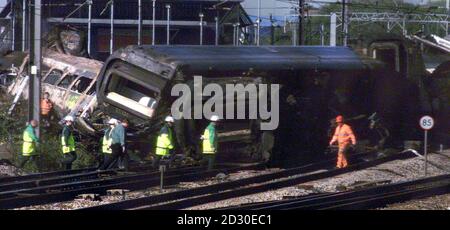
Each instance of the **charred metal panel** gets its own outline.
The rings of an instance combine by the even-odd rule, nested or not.
[[[169,80],[174,77],[175,71],[179,70],[186,74],[202,74],[215,71],[230,72],[234,72],[269,71],[273,72],[280,71],[296,71],[308,69],[322,69],[357,70],[366,68],[359,57],[348,48],[336,47],[242,47],[178,46],[174,47],[162,46],[131,46],[114,53],[108,60],[101,73],[102,78],[99,81],[98,88],[103,84],[105,75],[107,70],[115,60],[121,60],[151,72]],[[98,95],[99,102],[102,103],[105,96],[100,90]]]
[[[450,145],[450,132],[449,134],[450,126],[450,62],[445,62],[438,67],[434,72],[429,83],[429,89],[432,100],[433,115],[437,121],[438,127],[436,128],[437,138],[441,143],[445,144]]]
[[[88,122],[84,121],[80,122],[80,119],[88,119],[90,115],[95,109],[96,104],[95,89],[96,82],[103,63],[95,60],[73,56],[57,53],[49,50],[44,53],[43,62],[44,72],[42,81],[43,92],[50,92],[50,99],[54,102],[57,115],[62,118],[68,115],[72,115],[78,118],[77,123],[87,127],[80,127],[84,130],[93,131],[93,127],[87,126]],[[19,93],[23,93],[24,98],[28,98],[27,92],[18,92],[20,86],[26,75],[25,68],[21,68],[14,84],[10,86],[8,92],[13,95]],[[61,75],[52,75],[54,79],[50,79],[50,73],[55,71]],[[26,60],[23,65],[26,65]]]
[[[43,63],[50,68],[55,68],[63,71],[68,73],[87,77],[93,79],[97,77],[103,65],[103,63],[92,59],[82,58],[69,55],[62,54],[55,52],[51,51],[47,51],[45,57],[44,55]]]
[[[158,61],[173,66],[181,66],[186,67],[193,71],[203,72],[214,70],[225,70],[229,71],[238,70],[247,70],[252,69],[256,71],[281,70],[324,69],[354,70],[363,69],[364,67],[359,57],[354,52],[347,48],[339,47],[224,47],[226,46],[219,47],[179,46],[175,47],[159,46],[155,47],[146,46],[142,47],[131,47],[123,52],[129,52],[133,50]]]

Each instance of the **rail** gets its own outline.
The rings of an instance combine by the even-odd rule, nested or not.
[[[84,210],[115,209],[149,210],[174,209],[181,209],[217,201],[244,196],[281,188],[338,175],[361,169],[367,168],[379,164],[394,160],[410,158],[415,156],[409,152],[405,153],[400,153],[367,162],[363,159],[375,153],[367,153],[350,156],[349,160],[354,163],[350,168],[328,170],[323,172],[318,170],[323,170],[334,166],[335,161],[331,160],[296,168],[288,169],[282,171],[224,183],[196,188],[153,196],[104,205],[88,208]]]

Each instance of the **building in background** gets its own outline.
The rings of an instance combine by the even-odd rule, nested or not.
[[[216,16],[218,19],[220,44],[233,44],[236,31],[244,31],[246,27],[254,24],[241,5],[242,0],[230,0],[226,1],[212,0],[156,0],[155,16],[155,44],[166,44],[167,37],[168,11],[166,6],[170,4],[170,43],[175,45],[184,44],[189,45],[200,44],[200,14],[203,14],[203,44],[208,45],[215,44],[216,38]],[[66,28],[82,32],[86,35],[80,37],[84,42],[87,36],[89,7],[85,4],[77,10],[80,5],[86,2],[86,0],[75,0],[71,1],[61,0],[43,0],[43,8],[44,34],[49,34],[55,27]],[[113,46],[115,50],[119,48],[138,43],[138,21],[139,9],[138,0],[114,0],[114,41]],[[109,0],[94,0],[92,7],[91,56],[98,59],[103,60],[109,55],[110,50],[111,24]],[[0,13],[0,18],[8,18],[15,14],[15,48],[19,50],[22,45],[22,31],[21,27],[22,15],[22,0],[16,0],[11,8],[11,0],[9,0]],[[142,17],[143,23],[142,44],[152,44],[153,4],[150,0],[144,1],[142,3]],[[238,24],[239,30],[235,29]]]
[[[274,16],[284,16],[286,15],[295,13],[295,11],[294,4],[292,4],[286,1],[272,0],[261,0],[261,16],[264,18],[268,18],[271,14]],[[258,0],[245,0],[242,4],[244,8],[245,8],[249,15],[256,17],[258,14]]]

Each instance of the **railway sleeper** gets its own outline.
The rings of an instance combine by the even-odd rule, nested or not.
[[[370,167],[379,164],[394,160],[409,158],[415,156],[407,152],[403,152],[395,155],[385,157],[372,162],[365,162],[354,165],[349,168],[340,170],[333,170],[287,179],[282,179],[287,177],[313,172],[323,168],[329,167],[334,164],[334,160],[319,163],[314,165],[310,165],[265,175],[208,186],[188,190],[169,193],[155,196],[136,199],[118,203],[90,208],[91,209],[180,209],[190,207],[194,204],[199,205],[216,201],[263,192],[279,188],[287,187],[319,179],[342,174],[352,171]],[[367,153],[349,157],[352,159],[363,157],[371,153]],[[157,206],[159,204],[180,199],[186,199],[179,201]],[[250,187],[243,187],[252,184],[265,183],[269,184],[258,185]],[[276,182],[268,182],[276,179],[282,180]]]
[[[75,198],[79,200],[96,201],[100,201],[102,200],[100,194],[81,194]]]

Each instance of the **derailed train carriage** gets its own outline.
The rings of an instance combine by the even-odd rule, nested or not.
[[[103,65],[100,61],[58,53],[50,50],[45,50],[43,55],[42,74],[41,82],[42,86],[42,91],[50,93],[50,98],[54,103],[54,115],[57,119],[61,119],[68,115],[77,116],[77,127],[81,134],[93,134],[97,128],[87,125],[84,119],[93,111],[97,104],[96,97],[96,84],[99,73]],[[23,84],[28,85],[26,70],[28,62],[28,55],[24,59],[20,69],[16,75],[14,81],[8,87],[7,92],[14,96],[18,94],[23,95],[25,99],[28,98],[28,92]]]
[[[205,83],[215,83],[223,86],[227,84],[280,84],[279,101],[270,101],[269,104],[279,103],[280,111],[278,129],[271,131],[260,130],[261,119],[223,120],[219,130],[220,159],[225,160],[253,161],[299,157],[315,157],[325,149],[329,138],[330,120],[338,114],[342,114],[348,118],[360,139],[370,139],[367,118],[376,113],[378,118],[391,133],[387,145],[398,147],[404,139],[413,138],[416,128],[415,122],[418,116],[417,103],[419,98],[415,97],[416,87],[397,72],[388,70],[384,64],[374,59],[362,58],[349,49],[341,47],[244,47],[144,46],[131,46],[114,53],[105,63],[97,82],[98,109],[86,120],[93,125],[111,117],[131,120],[130,141],[134,148],[145,154],[153,151],[156,137],[165,116],[170,114],[172,103],[179,98],[171,96],[172,86],[181,83],[192,86],[194,82],[194,76],[202,76]],[[199,154],[199,140],[201,133],[207,124],[207,120],[183,119],[176,121],[175,128],[178,153],[195,156]],[[240,100],[248,105],[249,98],[235,95],[236,104]],[[210,97],[202,97],[204,104]]]
[[[430,49],[427,54],[441,54],[441,63],[428,63],[429,67],[438,64],[431,74],[427,69],[423,53],[421,40],[413,39],[391,34],[384,34],[371,39],[367,44],[367,49],[365,55],[382,61],[387,64],[387,69],[400,74],[401,78],[405,79],[417,86],[415,91],[408,92],[409,97],[418,97],[419,100],[416,106],[420,111],[421,115],[430,115],[435,118],[436,126],[431,132],[431,138],[433,146],[437,147],[442,144],[448,146],[450,146],[450,71],[450,63],[448,58],[442,58],[449,54],[442,50],[428,44]],[[417,123],[417,120],[413,122]]]

